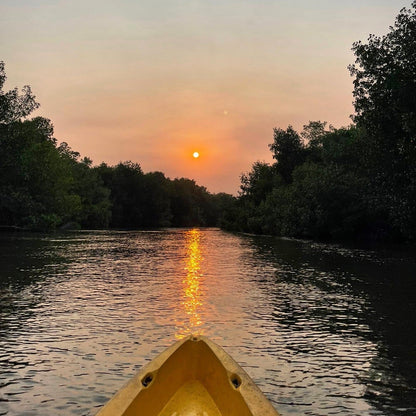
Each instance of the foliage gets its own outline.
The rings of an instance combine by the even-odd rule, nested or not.
[[[93,168],[88,158],[83,159],[65,143],[57,145],[51,121],[41,117],[23,120],[39,106],[29,87],[3,92],[5,77],[4,62],[0,64],[0,225],[17,225],[40,229],[48,229],[74,222],[83,227],[116,227],[127,228],[171,226],[220,225],[227,229],[258,233],[321,239],[338,239],[416,240],[416,0],[410,8],[401,10],[389,32],[383,36],[370,35],[367,43],[357,42],[352,45],[357,60],[348,68],[354,79],[354,125],[337,129],[320,121],[310,121],[299,134],[291,125],[286,129],[274,128],[273,141],[269,147],[275,160],[273,164],[255,162],[250,171],[241,176],[241,191],[238,198],[223,194],[213,195],[190,179],[180,178],[170,180],[160,172],[144,173],[138,163],[124,162],[112,167],[105,164]]]
[[[39,107],[39,103],[36,102],[35,97],[32,93],[30,87],[26,85],[22,90],[22,94],[19,94],[17,87],[9,91],[5,92],[3,90],[4,85],[7,78],[5,72],[5,65],[3,61],[0,61],[0,124],[6,124],[20,120],[26,117]]]
[[[410,9],[405,8],[401,10],[389,32],[382,37],[370,35],[367,43],[357,42],[352,46],[356,57],[356,63],[350,66],[350,72],[355,78],[354,82],[355,114],[354,121],[366,131],[367,146],[365,151],[366,158],[363,162],[371,179],[371,192],[375,205],[384,206],[390,222],[397,232],[409,238],[415,233],[416,221],[416,54],[416,2],[414,0]]]
[[[404,238],[389,215],[388,200],[380,205],[380,198],[375,198],[372,179],[363,163],[366,156],[362,149],[367,145],[366,136],[362,129],[355,126],[351,126],[347,128],[324,130],[302,147],[304,154],[293,167],[289,184],[283,177],[278,167],[279,162],[271,165],[262,162],[255,162],[251,171],[242,176],[241,193],[237,201],[229,208],[227,216],[230,220],[224,224],[224,228],[246,232],[328,240]]]
[[[257,206],[263,198],[265,194],[269,193],[273,188],[273,184],[276,179],[276,177],[274,168],[266,163],[258,161],[259,162],[254,163],[250,172],[241,175],[241,195],[246,196],[253,200],[253,201]]]
[[[377,239],[416,240],[416,0],[410,9],[402,9],[389,33],[381,37],[371,35],[367,43],[357,42],[352,46],[357,60],[349,69],[354,78],[355,114],[353,118],[355,125],[339,129],[327,128],[325,122],[313,121],[306,125],[300,134],[290,126],[285,130],[279,128],[274,130],[273,142],[269,147],[276,162],[272,165],[256,162],[250,171],[241,177],[241,195],[229,210],[227,228],[240,231],[322,239]]]
[[[274,128],[274,139],[273,143],[269,145],[269,147],[273,154],[273,158],[277,160],[276,169],[286,183],[290,183],[292,180],[292,173],[295,167],[303,162],[305,154],[303,144],[300,135],[294,130],[292,126],[287,126],[289,127],[285,130],[278,128]]]
[[[355,121],[365,126],[370,134],[375,134],[381,140],[389,141],[390,145],[403,146],[407,141],[415,138],[416,128],[416,1],[414,1],[411,9],[402,8],[388,34],[381,36],[370,35],[367,45],[360,42],[355,42],[352,48],[356,56],[356,62],[348,68],[354,77]]]
[[[103,163],[97,167],[92,167],[92,161],[86,157],[81,159],[80,154],[64,142],[58,145],[53,135],[53,126],[50,120],[40,117],[23,120],[39,106],[27,85],[20,94],[17,88],[4,93],[3,88],[6,79],[3,62],[0,62],[0,174],[0,226],[17,226],[35,230],[50,230],[60,227],[104,228],[108,227],[131,228],[178,226],[219,225],[228,196],[210,194],[205,188],[188,179],[167,179],[162,172],[143,173],[139,164],[129,161],[111,167]]]
[[[175,227],[194,226],[215,226],[219,224],[222,212],[219,206],[218,197],[209,193],[204,187],[199,186],[192,180],[183,178],[171,180],[167,178],[160,172],[152,172],[144,174],[139,165],[131,162],[123,162],[114,167],[102,164],[96,169],[104,184],[110,191],[110,197],[112,208],[112,217],[110,223],[110,227],[122,228],[165,227],[171,226]]]

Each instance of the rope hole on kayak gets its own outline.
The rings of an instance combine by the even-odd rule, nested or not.
[[[142,379],[141,382],[144,387],[146,387],[150,385],[150,384],[153,380],[153,375],[151,373],[147,373]]]
[[[233,386],[237,389],[240,387],[241,383],[241,379],[237,374],[233,374],[230,379]]]

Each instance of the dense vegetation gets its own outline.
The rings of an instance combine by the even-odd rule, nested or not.
[[[65,143],[57,144],[50,121],[42,117],[26,118],[39,106],[29,86],[4,92],[5,75],[4,62],[0,63],[0,226],[15,226],[33,229],[52,229],[58,227],[76,226],[86,228],[135,228],[168,226],[221,225],[232,230],[287,236],[327,239],[416,240],[416,0],[410,8],[401,10],[389,32],[381,37],[370,35],[367,43],[357,42],[352,46],[357,60],[348,68],[353,77],[355,113],[350,126],[336,129],[320,121],[311,122],[299,133],[290,126],[286,129],[276,128],[270,149],[276,163],[255,162],[250,172],[241,176],[241,192],[238,200],[227,194],[213,195],[190,179],[167,179],[162,172],[144,173],[138,163],[126,162],[113,166],[103,164],[93,167],[90,158],[82,158]]]
[[[274,130],[273,144],[269,145],[276,163],[271,165],[260,162],[253,164],[251,171],[241,177],[241,195],[227,215],[226,228],[248,232],[323,239],[416,240],[416,0],[409,9],[402,9],[388,33],[381,37],[371,35],[366,43],[357,42],[352,46],[357,60],[348,68],[354,79],[354,99],[355,113],[352,118],[354,123],[348,127],[336,129],[320,121],[311,122],[299,133],[290,126],[285,130],[278,128]]]
[[[45,230],[63,227],[104,228],[108,227],[131,228],[170,226],[218,226],[224,207],[232,203],[233,197],[226,194],[213,195],[192,180],[182,178],[171,180],[159,172],[144,173],[138,164],[130,162],[120,163],[116,166],[101,165],[93,168],[91,160],[72,150],[66,142],[59,144],[53,136],[53,127],[50,121],[42,117],[26,119],[39,105],[27,85],[20,93],[17,88],[7,92],[3,90],[6,78],[4,63],[0,63],[0,226]]]

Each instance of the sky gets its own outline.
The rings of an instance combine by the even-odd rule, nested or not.
[[[286,129],[289,124],[299,130],[311,120],[326,121],[336,127],[347,126],[353,113],[352,81],[347,66],[355,61],[350,47],[357,40],[365,41],[370,33],[382,35],[387,32],[401,8],[410,6],[411,0],[193,0],[0,0],[0,60],[5,61],[7,78],[6,89],[30,85],[41,105],[36,113],[52,120],[58,142],[66,141],[73,149],[92,159],[94,166],[104,162],[110,165],[129,160],[139,163],[145,172],[161,171],[171,178],[188,177],[211,191],[238,194],[241,173],[248,172],[255,161],[273,162],[268,146],[273,140],[273,127]],[[197,160],[191,156],[195,150],[201,155]]]

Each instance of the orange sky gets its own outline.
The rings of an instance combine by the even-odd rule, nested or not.
[[[116,2],[108,0],[3,0],[0,9],[1,60],[5,61],[8,78],[7,88],[30,84],[42,106],[38,113],[53,120],[57,141],[67,141],[73,149],[93,159],[94,164],[131,160],[140,164],[145,172],[158,170],[170,177],[190,177],[213,192],[238,193],[239,176],[258,160],[272,161],[268,145],[273,139],[273,127],[287,128],[288,123],[299,129],[310,120],[325,120],[337,127],[349,124],[352,111],[352,82],[346,66],[354,61],[350,46],[354,41],[367,38],[369,33],[385,34],[401,7],[410,6],[410,0],[352,0],[347,3],[334,0],[222,0],[127,0]],[[196,160],[191,156],[194,151],[199,151],[201,157]]]

